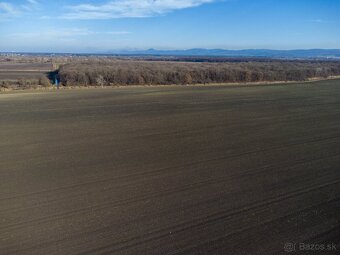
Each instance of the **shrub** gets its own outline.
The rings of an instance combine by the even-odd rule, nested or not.
[[[42,75],[39,79],[39,85],[44,86],[42,87],[47,87],[51,86],[51,82],[50,81],[47,77]]]

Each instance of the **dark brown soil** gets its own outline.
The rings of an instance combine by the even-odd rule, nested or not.
[[[340,210],[340,80],[334,80],[308,84],[236,87],[173,87],[98,89],[0,94],[0,254],[223,254],[284,254],[288,243],[296,244],[297,253],[310,254],[299,249],[299,243],[336,244],[339,252]]]

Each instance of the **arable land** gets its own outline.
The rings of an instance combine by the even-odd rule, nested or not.
[[[339,254],[340,215],[340,80],[288,85],[234,87],[230,86],[119,88],[34,92],[0,93],[0,254],[59,254],[234,254],[285,254],[295,246],[296,254]],[[329,245],[331,250],[314,253],[299,250],[299,243]]]
[[[33,87],[37,85],[46,85],[46,81],[49,82],[48,78],[49,78],[52,68],[52,63],[37,61],[33,63],[31,62],[18,61],[10,60],[12,61],[1,59],[0,57],[0,88],[12,88],[10,87],[18,88],[22,88]],[[45,81],[45,83],[41,82]]]

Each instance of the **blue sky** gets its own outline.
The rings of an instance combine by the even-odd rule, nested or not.
[[[0,0],[0,51],[64,52],[102,52],[120,49],[146,49],[151,48],[166,49],[211,48],[236,49],[262,48],[273,49],[332,48],[340,48],[340,1],[336,0],[97,0],[17,0],[7,1]]]

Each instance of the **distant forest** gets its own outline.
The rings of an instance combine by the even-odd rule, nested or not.
[[[104,86],[127,85],[179,85],[200,84],[223,83],[234,83],[272,81],[304,81],[312,78],[319,77],[325,78],[332,76],[340,75],[340,61],[253,61],[250,60],[242,62],[238,61],[222,62],[188,62],[131,60],[92,59],[75,63],[68,63],[61,66],[58,73],[61,84],[65,86]]]

